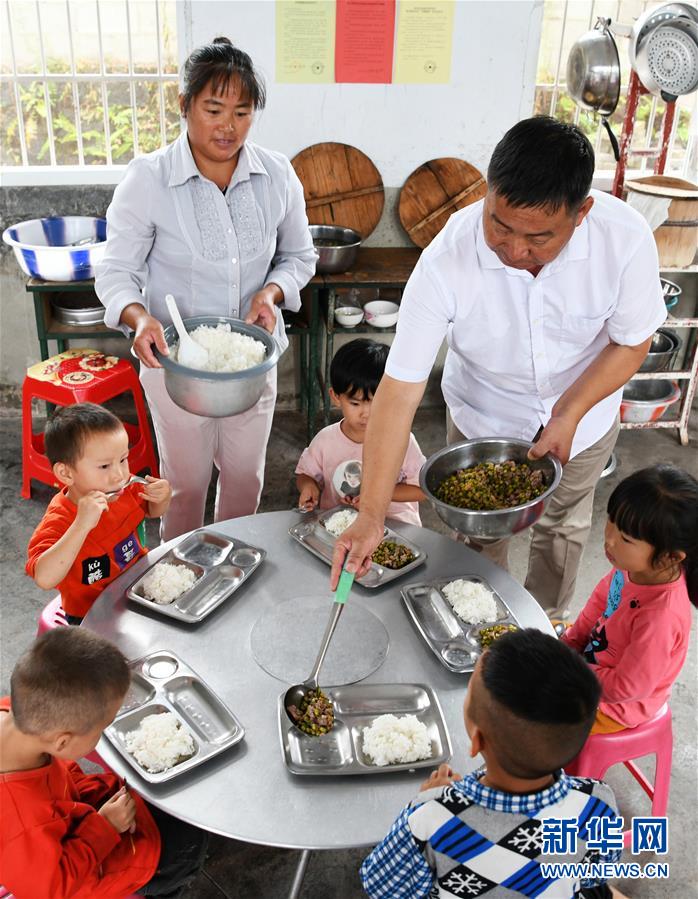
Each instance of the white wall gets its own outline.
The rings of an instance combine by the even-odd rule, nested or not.
[[[511,125],[532,113],[543,4],[541,0],[456,0],[455,7],[451,78],[449,85],[279,84],[275,82],[275,2],[271,0],[186,0],[178,5],[180,62],[193,48],[223,34],[251,55],[268,86],[268,104],[255,123],[252,139],[291,157],[303,148],[323,140],[350,143],[365,152],[379,169],[386,187],[400,187],[415,168],[431,158],[456,155],[484,170],[494,145]]]
[[[411,171],[426,161],[439,156],[458,156],[484,171],[493,147],[507,128],[532,112],[543,0],[456,0],[451,78],[448,85],[292,85],[275,83],[275,2],[271,0],[178,0],[177,6],[180,64],[194,47],[224,33],[251,55],[268,86],[268,105],[255,122],[253,139],[290,157],[311,144],[323,141],[347,142],[367,153],[379,170],[386,188],[384,216],[366,244],[376,246],[408,245],[409,241],[396,218],[398,191]],[[0,255],[0,383],[20,384],[27,365],[39,358],[32,301],[24,289],[24,279],[10,254]],[[32,187],[0,193],[0,213],[9,223],[45,214],[102,214],[109,200],[104,190],[86,186],[48,200],[46,187]],[[67,183],[50,171],[42,176],[31,172],[31,185]],[[105,182],[117,183],[122,173],[112,170]]]

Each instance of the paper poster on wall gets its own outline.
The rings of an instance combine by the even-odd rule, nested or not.
[[[395,11],[395,0],[337,0],[335,58],[335,81],[349,83],[388,83],[392,81]]]
[[[420,0],[400,0],[397,12],[398,20],[395,56],[394,83],[447,84],[450,80],[453,21],[455,3],[451,0],[434,0],[427,2]]]
[[[276,81],[282,83],[330,83],[334,81],[335,5],[334,0],[276,0]]]

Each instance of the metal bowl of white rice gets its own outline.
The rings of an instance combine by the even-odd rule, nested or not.
[[[232,360],[231,364],[244,365],[251,357],[243,350],[242,354],[225,346],[224,331],[251,338],[264,344],[264,356],[262,361],[236,371],[200,370],[184,366],[176,361],[177,334],[173,325],[165,327],[164,332],[171,356],[165,356],[155,349],[155,354],[164,369],[165,386],[169,395],[178,406],[194,414],[209,417],[226,417],[247,411],[259,401],[264,390],[268,373],[278,362],[280,351],[275,338],[261,327],[230,317],[202,315],[184,319],[184,324],[189,334],[202,326],[215,330],[222,324],[220,339],[216,333],[208,334],[207,345],[214,367]]]

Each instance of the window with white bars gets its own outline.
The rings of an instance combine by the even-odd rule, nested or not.
[[[615,162],[609,140],[597,114],[579,108],[566,91],[566,71],[568,55],[574,42],[585,32],[593,28],[600,15],[622,25],[631,25],[645,9],[662,5],[648,0],[545,0],[542,32],[538,61],[534,110],[535,114],[548,114],[579,125],[595,146],[597,171],[614,170]],[[661,142],[662,121],[665,104],[660,98],[645,94],[639,100],[628,165],[634,170],[651,173],[656,149]],[[694,180],[690,169],[695,166],[697,116],[696,111],[696,93],[678,98],[665,172],[671,172]],[[621,66],[621,96],[616,110],[608,121],[620,141],[631,69],[628,56],[629,38],[614,36],[618,49]]]
[[[176,0],[0,0],[0,164],[9,167],[107,166],[125,164],[135,156],[159,148],[179,135]]]

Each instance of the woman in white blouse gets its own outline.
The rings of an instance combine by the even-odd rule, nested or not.
[[[163,326],[171,321],[163,297],[173,293],[183,317],[203,314],[233,316],[259,325],[274,333],[283,350],[288,345],[280,309],[300,309],[300,290],[314,274],[316,256],[308,227],[302,186],[286,157],[247,141],[255,111],[264,107],[265,91],[248,55],[233,46],[227,38],[216,38],[213,43],[194,50],[185,64],[180,106],[187,130],[170,146],[131,161],[107,212],[107,241],[105,255],[97,270],[96,291],[106,308],[105,321],[109,327],[134,332],[133,349],[141,362],[141,381],[150,407],[158,443],[162,474],[173,486],[173,499],[160,531],[165,540],[202,525],[207,491],[213,463],[219,471],[214,521],[255,513],[263,484],[265,452],[270,432],[276,395],[276,368],[270,373],[263,396],[249,412],[223,419],[210,419],[190,414],[174,404],[165,390],[162,369],[153,353],[153,345],[166,354]]]

